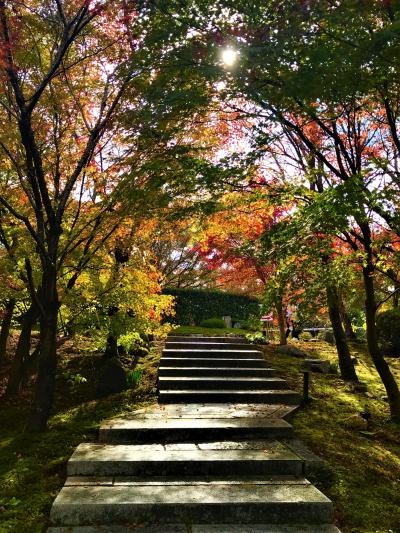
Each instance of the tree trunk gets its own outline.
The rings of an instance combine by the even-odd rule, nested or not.
[[[327,295],[327,300],[330,319],[332,325],[338,356],[339,366],[342,378],[347,381],[359,382],[355,370],[354,365],[352,361],[346,338],[345,332],[342,325],[340,310],[339,299],[336,288],[328,285],[326,289]]]
[[[389,366],[383,356],[379,347],[376,324],[376,312],[377,308],[375,296],[375,292],[373,274],[373,266],[369,260],[363,270],[363,275],[366,298],[365,304],[366,310],[366,317],[367,339],[368,350],[380,377],[386,390],[387,395],[390,408],[391,419],[396,422],[400,422],[400,393],[398,385],[393,375]]]
[[[278,320],[279,330],[280,345],[286,345],[287,343],[286,332],[286,328],[285,315],[283,306],[282,299],[280,296],[276,301],[275,305],[277,313]]]
[[[341,320],[342,322],[347,340],[356,340],[356,337],[357,338],[352,325],[351,320],[348,314],[341,295],[339,293],[338,296],[338,300]]]
[[[0,334],[0,364],[6,357],[7,347],[10,329],[12,319],[16,301],[15,299],[10,299],[6,304],[5,310],[5,314],[2,322]]]
[[[393,294],[393,308],[396,309],[399,307],[399,292],[397,291]],[[397,287],[395,288],[397,289]]]
[[[32,305],[23,316],[20,335],[18,341],[11,368],[7,385],[6,394],[7,397],[15,396],[19,392],[23,378],[24,372],[24,363],[29,357],[31,342],[31,336],[32,328],[38,317],[36,306]]]
[[[44,431],[47,427],[47,422],[49,418],[53,404],[54,398],[57,363],[57,330],[59,303],[57,292],[57,273],[53,264],[47,264],[43,271],[42,286],[40,293],[40,303],[41,307],[40,324],[40,353],[38,359],[38,370],[34,397],[30,417],[28,423],[28,429],[37,432]]]

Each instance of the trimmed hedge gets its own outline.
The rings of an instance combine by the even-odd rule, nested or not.
[[[247,320],[250,316],[259,314],[259,303],[255,298],[212,290],[186,289],[170,289],[166,288],[162,293],[175,296],[175,307],[176,315],[172,317],[167,317],[168,322],[181,325],[200,325],[202,321],[214,317],[232,316],[233,321]]]
[[[400,308],[396,308],[379,313],[376,321],[378,333],[378,338],[385,356],[386,355],[400,357]]]
[[[218,318],[211,318],[209,319],[204,320],[200,323],[200,327],[208,328],[212,328],[223,329],[226,327],[225,323],[222,319]]]

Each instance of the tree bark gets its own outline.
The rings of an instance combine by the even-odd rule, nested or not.
[[[399,293],[398,291],[394,293],[393,298],[393,308],[396,309],[399,307]]]
[[[16,349],[12,363],[6,390],[6,396],[9,397],[15,396],[19,392],[24,374],[24,363],[29,357],[31,342],[31,336],[32,328],[38,317],[36,306],[32,305],[24,315],[22,321],[21,330]]]
[[[353,328],[351,321],[351,320],[348,314],[341,295],[339,293],[338,298],[338,300],[341,320],[342,322],[347,340],[356,340],[356,335]]]
[[[35,432],[39,432],[44,431],[47,427],[47,422],[50,416],[54,400],[55,385],[57,365],[57,330],[59,303],[57,291],[57,273],[54,262],[49,261],[45,266],[43,273],[40,295],[40,353],[38,359],[38,368],[34,399],[32,405],[30,417],[28,421],[28,429]],[[55,258],[55,253],[51,255]]]
[[[283,306],[282,297],[279,297],[276,301],[275,305],[277,313],[278,320],[279,330],[280,345],[286,345],[287,343],[286,332],[286,328],[285,315]]]
[[[393,375],[389,366],[383,356],[378,343],[376,323],[376,316],[377,308],[373,275],[374,269],[372,263],[368,257],[366,266],[363,269],[363,276],[366,298],[365,304],[366,312],[366,318],[367,340],[368,350],[384,386],[387,394],[390,410],[392,420],[399,423],[400,421],[400,393],[398,385]]]
[[[340,310],[339,297],[336,288],[328,285],[326,289],[328,307],[330,319],[332,325],[338,356],[339,366],[342,378],[347,381],[359,382],[351,357],[346,338],[345,332],[342,325]]]
[[[14,310],[16,303],[16,299],[10,299],[6,304],[5,310],[5,314],[2,322],[0,334],[0,364],[6,357],[7,347],[12,318],[13,316]]]

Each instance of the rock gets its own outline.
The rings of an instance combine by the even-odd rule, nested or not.
[[[99,380],[97,389],[100,394],[108,394],[117,393],[125,390],[127,386],[126,377],[126,372],[120,360],[116,357],[112,357],[103,360],[99,370]]]
[[[335,345],[335,340],[333,332],[329,330],[328,330],[324,332],[323,336],[323,340],[328,343],[333,345],[334,343]]]
[[[357,365],[358,364],[358,360],[357,357],[352,356],[351,359],[351,360],[353,363],[353,365]]]
[[[304,361],[304,365],[305,369],[314,372],[325,373],[329,373],[330,371],[330,361],[328,360],[314,359],[305,359]]]
[[[288,355],[296,357],[305,357],[306,353],[299,349],[295,347],[288,344],[289,345],[283,345],[278,347],[276,351],[281,354]]]

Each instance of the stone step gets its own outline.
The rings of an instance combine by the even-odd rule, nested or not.
[[[201,336],[172,336],[167,336],[166,342],[187,342],[192,343],[190,342],[199,343],[240,343],[249,344],[249,341],[243,337],[239,337],[215,336],[211,337]]]
[[[213,349],[220,350],[248,350],[252,348],[251,344],[244,343],[224,342],[226,343],[214,342],[200,342],[175,342],[167,341],[164,348],[171,349],[200,349],[209,350]]]
[[[216,374],[221,377],[271,377],[275,370],[271,368],[224,368],[220,367],[216,368],[212,367],[175,367],[161,366],[161,364],[158,370],[158,375],[163,377],[166,376],[175,376],[198,377],[215,376]]]
[[[205,390],[224,390],[224,389],[240,391],[267,390],[280,390],[288,388],[286,381],[280,378],[262,377],[219,377],[219,371],[212,376],[206,377],[183,377],[159,376],[158,382],[160,390],[174,390],[178,389]]]
[[[99,436],[100,442],[115,443],[138,443],[193,442],[223,440],[261,438],[273,439],[280,438],[291,438],[293,434],[293,428],[288,422],[277,418],[249,418],[245,417],[237,418],[187,418],[141,419],[126,417],[122,417],[104,422],[100,427]]]
[[[165,481],[161,478],[132,479],[117,478],[111,483],[100,484],[95,479],[93,484],[80,481],[76,483],[68,480],[56,499],[51,510],[50,520],[52,525],[75,526],[80,525],[142,523],[203,523],[222,522],[234,524],[267,523],[301,523],[324,524],[332,521],[332,502],[306,480],[296,479],[256,479],[248,476],[233,480],[207,478],[196,480],[192,479],[185,481]]]
[[[266,368],[266,361],[260,358],[255,359],[237,358],[216,358],[200,357],[196,358],[192,357],[174,357],[163,355],[160,361],[160,365],[164,366],[181,367],[212,367],[235,368],[237,367],[242,368],[246,368],[250,367],[255,368]]]
[[[209,349],[211,350],[203,349],[164,349],[162,353],[162,357],[202,358],[228,358],[251,359],[259,359],[264,360],[261,352],[256,350],[235,350]]]
[[[303,464],[300,458],[288,448],[276,441],[266,442],[264,449],[225,449],[221,448],[213,449],[210,443],[206,449],[200,449],[193,443],[162,446],[158,445],[110,445],[85,443],[78,446],[69,461],[67,469],[68,476],[178,476],[261,475],[286,475],[301,476],[303,472]]]
[[[253,391],[229,390],[194,390],[186,389],[174,390],[159,389],[159,403],[199,403],[203,402],[228,403],[258,403],[275,404],[296,405],[300,404],[301,400],[300,396],[295,392],[288,390],[257,390]]]
[[[333,524],[320,524],[316,525],[304,524],[287,525],[267,524],[243,524],[239,525],[222,523],[220,524],[189,524],[191,525],[177,524],[154,525],[147,526],[137,525],[133,530],[131,526],[99,525],[101,526],[52,527],[48,528],[47,533],[134,533],[174,533],[341,533]]]

